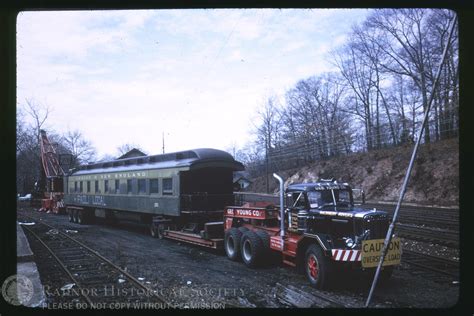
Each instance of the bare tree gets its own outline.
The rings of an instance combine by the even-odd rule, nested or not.
[[[257,112],[259,120],[260,125],[256,126],[257,132],[257,142],[263,146],[265,154],[265,166],[267,194],[269,191],[268,175],[269,171],[269,155],[272,149],[276,147],[278,143],[280,118],[280,112],[277,106],[277,100],[275,96],[270,96],[264,104],[262,108]]]
[[[64,145],[66,149],[72,156],[72,167],[75,167],[81,164],[89,163],[94,161],[96,157],[96,152],[90,141],[85,139],[80,131],[75,130],[73,131],[68,131],[64,134],[62,138]]]
[[[377,147],[379,144],[375,142],[375,136],[381,132],[377,133],[379,116],[378,104],[378,100],[374,101],[374,95],[377,99],[378,92],[375,86],[379,84],[379,80],[377,80],[377,73],[376,69],[363,50],[363,46],[358,42],[353,41],[348,43],[340,49],[334,54],[335,58],[335,62],[338,67],[341,74],[344,77],[353,93],[352,97],[348,98],[349,102],[347,107],[345,107],[344,111],[360,119],[364,127],[367,151]],[[377,104],[375,109],[376,113],[375,117],[376,123],[374,128],[373,102]]]
[[[49,106],[45,106],[26,98],[25,104],[17,109],[17,139],[16,143],[17,147],[17,190],[22,193],[33,192],[35,187],[43,187],[46,183],[46,179],[42,168],[39,143],[40,131],[44,126],[51,111]],[[26,117],[29,116],[33,119],[33,124],[28,124]]]
[[[386,9],[382,10],[375,10],[365,23],[366,26],[379,30],[382,34],[376,43],[386,56],[386,62],[380,65],[389,72],[399,74],[411,78],[420,91],[422,99],[423,110],[425,111],[428,105],[428,97],[433,84],[434,70],[441,57],[440,51],[443,46],[439,42],[435,45],[433,39],[433,33],[430,28],[429,17],[436,11],[424,9]],[[430,143],[430,123],[425,126],[424,142]],[[448,25],[443,23],[441,34],[446,34]]]
[[[41,105],[29,99],[25,99],[26,105],[25,110],[33,119],[35,124],[33,126],[36,132],[36,136],[39,142],[40,132],[41,128],[43,127],[51,111],[51,109],[48,105],[44,106]]]
[[[453,12],[448,10],[420,9],[408,9],[398,10],[387,9],[374,11],[364,23],[353,27],[347,43],[333,53],[335,64],[338,68],[338,73],[320,74],[299,81],[285,93],[285,103],[275,107],[272,98],[267,101],[259,112],[256,128],[256,142],[248,145],[259,153],[248,158],[248,166],[261,173],[269,163],[278,168],[292,168],[320,159],[365,148],[369,150],[409,142],[420,129],[420,119],[427,104],[429,94],[433,88],[434,72],[441,56]],[[456,35],[448,52],[447,64],[443,69],[439,89],[435,94],[432,118],[425,130],[425,143],[457,135],[459,93],[457,36]]]
[[[16,187],[18,193],[24,194],[33,192],[35,182],[39,180],[40,164],[38,140],[37,141],[35,130],[26,124],[24,120],[24,115],[21,110],[17,109],[16,132]]]

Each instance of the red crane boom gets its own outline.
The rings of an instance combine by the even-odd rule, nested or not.
[[[42,166],[46,177],[47,187],[46,185],[45,197],[42,201],[42,206],[40,211],[58,213],[64,209],[63,198],[63,177],[65,174],[61,166],[60,167],[58,156],[53,146],[50,142],[44,130],[40,130],[40,146]]]

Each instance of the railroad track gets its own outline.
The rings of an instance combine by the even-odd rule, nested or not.
[[[150,288],[121,268],[89,247],[58,229],[29,216],[18,214],[18,220],[23,222],[34,221],[35,225],[21,225],[25,230],[39,242],[56,261],[70,279],[71,283],[66,288],[62,288],[61,291],[76,298],[80,297],[79,301],[85,302],[90,308],[116,308],[118,303],[122,308],[151,308],[151,306],[167,307],[167,302],[154,290]]]
[[[454,283],[459,281],[459,261],[454,260],[407,250],[403,250],[402,261],[417,268],[410,273],[423,275],[425,277],[438,282],[443,282],[450,281]]]
[[[396,225],[396,230],[399,236],[409,239],[428,242],[432,242],[437,244],[446,246],[451,247],[459,247],[459,232],[450,230],[438,229],[408,225],[400,223]]]
[[[457,231],[459,231],[459,209],[453,208],[437,208],[433,207],[407,206],[402,205],[399,214],[399,222],[406,224],[410,224],[421,225],[431,227],[442,228]],[[363,207],[381,209],[388,212],[389,214],[393,215],[396,205],[388,204],[365,203]]]
[[[355,307],[336,300],[329,295],[319,292],[314,291],[308,292],[291,285],[285,285],[277,283],[274,289],[276,297],[282,304],[287,305],[292,307],[303,308],[323,307],[324,308],[330,307],[341,308],[346,308]]]

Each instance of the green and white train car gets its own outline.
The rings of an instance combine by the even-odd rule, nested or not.
[[[91,222],[97,217],[113,222],[119,219],[135,220],[149,224],[157,220],[184,227],[192,222],[197,231],[203,223],[214,217],[220,219],[225,206],[233,204],[233,172],[244,169],[243,165],[226,152],[220,150],[204,148],[166,154],[128,158],[80,166],[69,174],[64,180],[64,200],[70,221],[78,223]]]

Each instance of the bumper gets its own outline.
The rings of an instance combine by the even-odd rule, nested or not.
[[[335,261],[354,262],[360,262],[362,253],[361,250],[355,250],[335,249],[331,249],[331,259]]]

